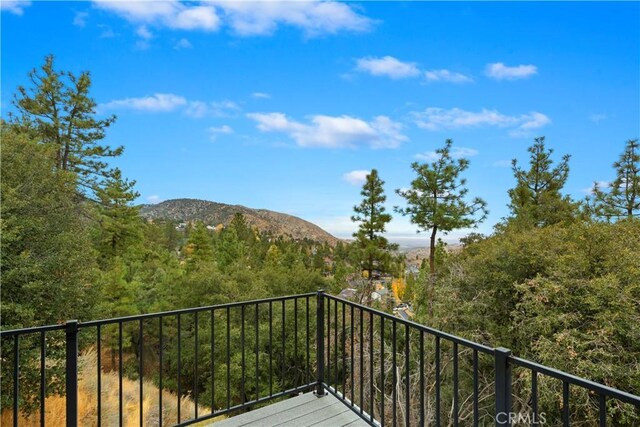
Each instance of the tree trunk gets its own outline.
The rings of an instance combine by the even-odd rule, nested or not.
[[[433,316],[433,310],[435,295],[435,256],[436,244],[437,226],[433,225],[432,232],[430,238],[429,261],[430,272],[429,279],[429,291],[428,314],[430,318]]]

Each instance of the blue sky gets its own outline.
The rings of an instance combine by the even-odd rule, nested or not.
[[[583,198],[594,181],[612,180],[612,166],[628,139],[640,137],[640,2],[563,2],[523,3],[407,2],[403,3],[245,2],[2,2],[2,115],[11,110],[11,98],[18,85],[27,83],[27,71],[41,64],[45,55],[53,52],[60,68],[76,72],[90,70],[99,114],[117,114],[118,120],[108,132],[107,144],[125,146],[125,154],[114,163],[130,178],[136,180],[141,204],[185,196],[284,212],[310,220],[339,236],[349,236],[356,227],[348,220],[359,197],[364,172],[376,167],[385,183],[389,209],[402,203],[393,190],[408,186],[412,178],[411,161],[430,159],[430,153],[452,137],[456,153],[469,157],[468,181],[469,195],[485,198],[491,213],[479,231],[490,232],[493,225],[508,214],[507,190],[514,185],[509,159],[527,160],[526,149],[536,136],[544,135],[556,158],[571,153],[571,174],[565,190],[576,198]],[[415,237],[415,227],[396,214],[388,229],[391,238]]]

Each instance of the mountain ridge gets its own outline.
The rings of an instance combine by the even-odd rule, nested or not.
[[[167,200],[156,204],[146,204],[140,205],[140,215],[147,219],[166,219],[176,221],[189,221],[200,220],[209,225],[216,226],[220,224],[227,225],[236,213],[242,213],[248,224],[262,232],[270,232],[277,235],[287,236],[293,239],[301,239],[305,238],[334,245],[340,240],[313,223],[292,215],[265,209],[250,208],[242,205],[233,205],[205,200],[189,198],[180,198]]]

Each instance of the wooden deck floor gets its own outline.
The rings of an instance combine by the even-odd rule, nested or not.
[[[273,427],[280,426],[303,427],[342,427],[346,426],[353,427],[363,427],[369,425],[349,408],[329,393],[319,398],[312,393],[306,393],[262,408],[244,413],[227,419],[210,424],[211,427],[239,427],[243,426],[250,427]]]

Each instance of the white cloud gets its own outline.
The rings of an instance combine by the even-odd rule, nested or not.
[[[191,30],[218,31],[222,25],[227,25],[236,35],[245,36],[268,35],[276,31],[281,24],[301,29],[306,35],[311,37],[326,34],[333,34],[342,31],[368,31],[372,26],[374,21],[356,12],[354,8],[348,4],[331,1],[260,1],[256,2],[240,1],[204,1],[200,3],[184,3],[176,0],[154,1],[128,1],[94,0],[97,7],[110,11],[133,23],[140,24],[148,24],[172,29]]]
[[[88,12],[84,11],[77,11],[74,16],[73,23],[73,25],[80,27],[85,27],[87,18],[88,18]]]
[[[594,194],[594,192],[596,185],[597,185],[600,190],[603,190],[609,188],[610,184],[610,182],[606,181],[595,181],[590,187],[580,190],[584,193],[589,195]]]
[[[146,198],[149,203],[154,204],[160,203],[163,200],[157,195],[151,195]]]
[[[502,80],[504,79],[509,80],[522,79],[537,74],[537,67],[534,65],[528,64],[530,65],[507,66],[501,62],[496,63],[487,64],[485,72],[488,77],[498,80]]]
[[[472,78],[461,73],[455,72],[445,69],[440,69],[438,70],[429,70],[425,71],[425,77],[427,81],[442,81],[454,83],[468,83],[473,82]]]
[[[240,107],[235,103],[229,100],[213,102],[207,102],[195,100],[189,100],[182,96],[168,93],[157,93],[149,96],[133,98],[126,98],[112,101],[99,105],[99,111],[116,110],[133,110],[154,113],[158,113],[180,111],[185,115],[193,118],[216,117],[214,118],[226,117],[230,117],[236,114],[240,111]]]
[[[153,34],[151,32],[147,27],[143,25],[137,28],[136,33],[138,36],[145,40],[149,40],[153,38]]]
[[[185,107],[188,103],[184,97],[172,94],[158,93],[150,96],[137,98],[127,98],[119,100],[114,100],[99,106],[101,110],[127,109],[150,112],[169,112],[174,111],[180,107]]]
[[[488,126],[503,128],[510,128],[510,136],[526,136],[531,131],[542,127],[551,123],[549,117],[541,113],[535,111],[517,116],[511,116],[503,114],[495,110],[482,109],[478,112],[463,110],[459,108],[446,109],[431,107],[419,112],[413,112],[412,114],[415,119],[416,124],[420,127],[427,130],[434,131],[445,129],[455,129]]]
[[[213,117],[218,118],[235,116],[241,109],[235,102],[225,100],[223,101],[212,102],[194,101],[190,101],[185,111],[186,115],[194,118]]]
[[[12,13],[16,15],[23,15],[25,8],[31,5],[31,1],[27,0],[2,0],[0,3],[0,11],[6,11]]]
[[[265,99],[270,99],[271,97],[271,95],[267,93],[261,92],[255,92],[250,95],[254,98]]]
[[[452,147],[449,154],[454,159],[458,159],[472,157],[477,155],[478,151],[474,149],[465,147]],[[416,159],[427,161],[434,161],[439,159],[440,155],[434,151],[427,151],[429,152],[420,153],[415,155]]]
[[[222,9],[224,18],[229,27],[237,34],[243,36],[270,35],[281,25],[287,25],[301,29],[307,36],[312,37],[327,34],[334,34],[341,31],[350,31],[359,32],[368,31],[374,23],[371,19],[357,13],[350,5],[341,2],[327,1],[260,1],[256,2],[234,1],[213,1],[211,3]]]
[[[350,183],[352,185],[361,185],[366,181],[366,177],[370,174],[370,170],[354,170],[343,175],[343,179]]]
[[[380,58],[369,57],[365,58],[361,58],[356,60],[357,65],[356,68],[358,71],[365,72],[375,76],[385,76],[394,79],[398,79],[417,76],[421,73],[415,63],[407,62],[403,62],[391,56],[385,56]]]
[[[598,124],[602,121],[608,118],[609,117],[605,114],[592,114],[589,116],[589,120],[596,124]]]
[[[167,27],[172,29],[191,30],[217,31],[221,22],[214,7],[210,5],[200,5],[186,4],[176,0],[158,1],[128,1],[94,0],[94,4],[99,8],[112,12],[133,23],[154,25],[160,27]]]
[[[185,49],[189,49],[193,48],[192,44],[190,43],[188,39],[184,38],[182,38],[174,45],[174,49],[179,50]]]
[[[336,148],[355,147],[359,145],[368,145],[373,148],[395,148],[408,138],[401,133],[402,125],[384,116],[379,116],[368,122],[361,119],[349,116],[334,116],[318,115],[312,116],[307,124],[291,120],[283,113],[273,112],[275,113],[254,113],[246,115],[258,123],[258,129],[264,132],[281,132],[286,134],[295,141],[298,146],[305,147],[315,147]]]
[[[219,134],[230,134],[234,132],[234,131],[230,126],[226,125],[223,125],[219,127],[209,127],[208,132],[209,130],[210,138],[211,140],[215,140]]]

